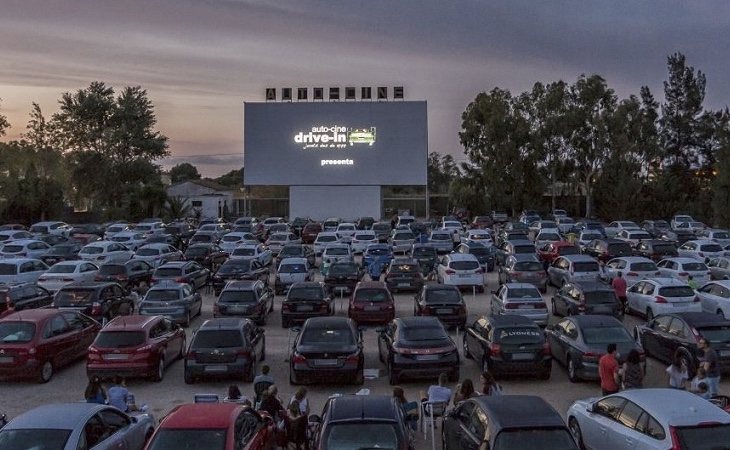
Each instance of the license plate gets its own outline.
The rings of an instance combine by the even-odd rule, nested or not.
[[[204,372],[226,372],[227,370],[227,366],[225,365],[211,365],[209,366],[205,366]]]
[[[338,366],[340,362],[336,359],[318,359],[313,361],[314,365],[320,367],[329,367]]]
[[[406,282],[402,283],[397,283],[397,287],[409,287],[410,285],[410,283]]]
[[[1,357],[0,358],[0,363],[12,363],[14,360],[15,359],[11,356],[3,356]]]
[[[128,354],[105,354],[107,355],[103,355],[103,359],[106,360],[126,360],[130,357]]]
[[[438,308],[440,309],[436,309],[436,313],[439,314],[450,314],[452,313],[452,309],[448,308]]]
[[[516,353],[512,354],[512,360],[532,360],[535,356],[531,353]]]
[[[438,355],[426,354],[428,355],[417,355],[416,358],[417,360],[430,361],[439,359],[440,356]]]
[[[365,306],[364,309],[366,311],[379,311],[380,309],[380,307],[378,306]]]
[[[298,306],[297,307],[297,311],[303,311],[301,312],[309,311],[313,311],[313,306],[311,305],[300,305]]]
[[[674,302],[670,304],[674,307],[685,307],[690,304],[687,302]]]
[[[459,274],[458,277],[461,278],[469,278],[473,276],[472,274]]]

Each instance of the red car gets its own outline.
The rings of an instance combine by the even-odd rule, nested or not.
[[[186,448],[217,450],[267,450],[274,447],[275,424],[267,414],[235,403],[199,403],[178,405],[168,415],[164,416],[144,450],[175,450]]]
[[[541,262],[546,263],[549,265],[558,257],[568,255],[575,255],[580,254],[580,249],[575,245],[567,241],[555,241],[549,243],[538,249],[538,256]]]
[[[350,299],[348,314],[350,318],[359,324],[366,323],[383,324],[393,320],[395,316],[395,308],[394,299],[386,284],[379,281],[364,281],[357,284]]]
[[[76,311],[43,308],[22,311],[13,313],[0,320],[0,378],[14,378],[35,377],[43,383],[50,381],[56,369],[69,364],[85,356],[88,348],[101,328],[101,324]]]
[[[183,358],[186,348],[186,336],[183,328],[166,317],[135,315],[131,316],[119,316],[106,324],[88,349],[87,370],[89,377],[96,375],[100,377],[118,375],[129,377],[149,377],[156,381],[162,381],[165,368],[174,361]]]
[[[303,245],[304,244],[312,245],[317,236],[323,229],[321,223],[309,223],[305,225],[301,232],[301,237]]]

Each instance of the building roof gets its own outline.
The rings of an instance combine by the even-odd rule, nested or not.
[[[231,191],[236,191],[236,188],[223,185],[212,180],[204,179],[199,179],[197,180],[187,180],[172,184],[171,186],[168,186],[168,189],[174,187],[187,183],[191,183],[214,190],[226,192]]]

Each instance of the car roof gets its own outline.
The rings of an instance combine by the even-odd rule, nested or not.
[[[397,410],[397,405],[393,397],[386,395],[343,395],[329,400],[329,422],[374,420],[381,421],[397,421],[399,417]]]
[[[453,261],[477,261],[477,257],[470,253],[463,253],[465,254],[458,253],[448,254],[449,259]]]
[[[22,257],[20,258],[12,258],[0,259],[0,263],[21,264],[30,261],[36,261],[43,262],[39,260],[34,258],[28,258]]]
[[[534,242],[530,241],[526,239],[513,239],[515,240],[511,240],[507,241],[513,246],[517,246],[528,245],[535,246]]]
[[[190,263],[190,261],[170,261],[158,267],[159,268],[181,268]]]
[[[524,283],[513,282],[509,283],[505,283],[502,285],[509,289],[533,289],[537,290],[537,288],[534,284],[528,283]]]
[[[387,289],[387,286],[385,282],[377,281],[359,281],[355,289],[374,288],[383,289]]]
[[[541,397],[530,395],[504,395],[502,396],[480,396],[473,399],[489,417],[489,421],[495,428],[500,429],[531,427],[566,427],[559,413]],[[539,446],[539,442],[535,442],[535,446]],[[529,410],[529,414],[524,413]]]
[[[18,240],[13,240],[3,245],[9,245],[7,244],[14,245],[19,245],[17,244],[26,245],[31,243],[35,243],[40,242],[45,243],[45,242],[38,239],[16,239]]]
[[[536,328],[540,327],[531,319],[527,317],[515,314],[504,314],[506,315],[484,316],[491,324],[497,327],[518,326],[533,326]]]
[[[157,321],[160,316],[132,315],[128,316],[118,316],[107,323],[101,331],[101,332],[114,331],[126,331],[129,329],[143,329],[147,328]]]
[[[668,260],[682,264],[689,263],[696,263],[701,262],[696,259],[687,257],[667,257],[669,258],[664,258],[664,260]]]
[[[246,290],[251,290],[258,280],[236,280],[234,281],[229,281],[224,287],[223,291]]]
[[[682,312],[678,313],[665,314],[667,315],[679,317],[692,327],[699,328],[717,326],[726,326],[730,325],[730,321],[717,314],[706,312]]]
[[[580,328],[587,327],[595,328],[620,326],[623,327],[622,323],[612,316],[604,315],[575,315],[570,317]]]
[[[654,262],[648,258],[640,256],[624,256],[620,257],[612,258],[611,261],[616,260],[622,260],[630,263],[639,262]]]
[[[54,308],[39,308],[35,309],[28,309],[14,312],[6,316],[1,319],[3,322],[14,321],[41,322],[48,318],[58,314],[61,310]]]
[[[691,240],[686,242],[693,242],[701,245],[708,244],[712,244],[719,245],[717,242],[709,239],[694,239],[696,240]]]
[[[81,288],[92,289],[99,289],[108,286],[113,285],[117,285],[117,283],[109,281],[75,281],[67,284],[60,288],[60,290],[75,289]]]
[[[601,282],[593,281],[578,281],[569,283],[576,286],[585,292],[607,291],[614,292],[613,288],[605,283]]]
[[[235,420],[243,406],[235,403],[198,403],[196,404],[185,404],[175,407],[160,423],[160,428],[191,429],[213,429],[228,428]]]
[[[346,317],[328,316],[322,316],[318,317],[312,317],[307,319],[304,323],[304,327],[314,327],[337,328],[342,328],[347,327],[348,329],[351,325],[351,319]]]
[[[304,282],[296,282],[292,284],[291,288],[312,288],[310,287],[322,288],[322,284],[320,282],[316,281],[308,281]]]
[[[569,260],[567,261],[576,262],[596,262],[596,259],[588,255],[576,254],[574,255],[564,255],[560,257]]]
[[[306,258],[296,257],[286,257],[279,262],[279,266],[285,263],[288,264],[304,264],[308,263]]]
[[[140,246],[138,250],[141,249],[153,248],[156,249],[165,249],[169,247],[170,245],[166,243],[161,243],[154,242],[156,243],[151,243]]]
[[[189,284],[185,283],[180,283],[174,280],[165,279],[167,280],[160,280],[151,286],[150,286],[148,290],[159,290],[180,289]]]
[[[646,388],[644,389],[633,389],[622,391],[618,395],[631,401],[646,410],[661,423],[677,426],[688,425],[696,425],[702,422],[709,422],[730,423],[730,415],[696,394],[682,390],[666,388]]]
[[[513,254],[508,257],[507,261],[522,262],[539,262],[537,255],[533,254]]]
[[[24,413],[11,420],[9,424],[5,426],[3,430],[20,429],[61,429],[70,430],[78,428],[85,423],[87,419],[96,413],[101,410],[110,408],[109,406],[83,402],[74,402],[72,403],[65,403],[45,404]]]
[[[643,280],[644,281],[651,282],[659,286],[687,286],[687,283],[675,278],[663,277],[654,278]]]

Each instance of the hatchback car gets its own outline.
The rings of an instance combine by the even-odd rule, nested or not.
[[[625,241],[617,239],[597,239],[590,242],[583,247],[583,254],[591,256],[600,261],[606,262],[617,257],[632,256],[634,251],[629,243]]]
[[[534,241],[535,246],[539,248],[547,244],[552,242],[561,241],[563,237],[558,229],[543,229],[535,236]]]
[[[385,283],[378,281],[362,281],[357,284],[349,300],[348,317],[360,324],[383,324],[392,320],[395,316],[395,301],[390,291]]]
[[[570,381],[576,382],[582,379],[599,380],[598,364],[600,358],[606,351],[607,345],[613,343],[617,345],[618,360],[621,364],[632,348],[640,352],[642,363],[645,369],[645,358],[643,349],[633,338],[619,320],[613,317],[605,315],[578,315],[565,318],[553,325],[549,325],[546,329],[546,336],[554,359],[566,367]]]
[[[309,267],[314,267],[316,262],[316,257],[313,250],[310,246],[301,244],[288,244],[284,245],[279,253],[278,257],[280,261],[286,258],[304,258],[307,260]]]
[[[24,230],[0,230],[0,243],[5,243],[9,241],[24,239],[34,239],[34,235]]]
[[[602,274],[601,269],[597,261],[593,257],[585,255],[568,255],[557,258],[547,269],[548,279],[548,283],[559,287],[568,282],[593,281],[600,281]]]
[[[0,283],[25,282],[36,282],[41,275],[49,270],[48,266],[40,260],[25,258],[12,258],[8,259],[0,259]]]
[[[372,225],[371,229],[375,232],[380,244],[381,243],[386,243],[390,235],[392,228],[390,223],[386,222],[377,222]]]
[[[349,294],[353,291],[358,282],[362,280],[364,274],[364,270],[354,262],[336,262],[330,266],[324,279],[325,286],[333,296]]]
[[[169,261],[178,261],[184,259],[184,254],[171,245],[164,243],[152,243],[143,245],[137,249],[132,259],[145,261],[154,267],[156,267]]]
[[[521,283],[507,283],[502,285],[494,292],[490,298],[490,306],[492,315],[521,315],[529,318],[538,324],[543,326],[547,325],[548,319],[548,313],[547,306],[540,292],[533,284]]]
[[[546,292],[547,286],[547,275],[543,266],[534,255],[515,255],[509,257],[504,264],[499,266],[498,273],[498,284],[511,283],[527,283],[532,284],[539,289],[542,293]]]
[[[295,234],[291,232],[284,233],[277,233],[271,234],[269,238],[266,242],[266,244],[271,253],[273,257],[277,257],[282,249],[285,245],[298,244],[302,243],[301,239]]]
[[[543,262],[547,265],[551,264],[555,259],[561,256],[579,254],[580,250],[579,247],[567,241],[558,240],[556,241],[547,243],[541,246],[538,246],[537,253],[539,260]]]
[[[656,315],[674,312],[702,312],[702,306],[699,298],[691,287],[684,282],[671,278],[658,278],[651,280],[642,280],[627,289],[626,314],[639,314],[650,320]]]
[[[675,389],[633,389],[596,399],[579,400],[573,403],[567,411],[568,425],[574,438],[581,448],[627,448],[647,450],[663,450],[668,448],[682,450],[724,448],[730,440],[730,415],[706,400],[692,393]]]
[[[357,231],[352,238],[351,243],[351,247],[354,254],[360,254],[364,252],[368,245],[373,244],[379,243],[379,240],[374,230],[364,230],[362,231]]]
[[[362,266],[366,268],[370,267],[373,263],[377,263],[383,272],[394,256],[392,250],[388,244],[371,244],[366,249],[362,258]]]
[[[475,360],[482,371],[488,371],[496,375],[533,374],[545,379],[549,379],[552,366],[552,357],[542,329],[530,318],[518,315],[506,316],[481,316],[465,329],[463,337],[463,353],[465,358]]]
[[[616,239],[624,240],[634,247],[640,242],[646,240],[650,240],[654,237],[649,233],[643,230],[620,230],[615,236]]]
[[[326,246],[322,253],[322,258],[320,268],[322,275],[326,275],[331,265],[336,262],[354,262],[354,257],[348,244],[338,243],[334,243]]]
[[[443,324],[435,317],[421,316],[413,317],[396,318],[379,331],[378,342],[378,353],[380,361],[386,364],[390,385],[397,385],[402,378],[408,377],[419,378],[436,378],[442,373],[448,373],[449,381],[456,382],[459,378],[460,372],[459,368],[460,359],[456,345],[447,332]]]
[[[165,280],[158,283],[151,287],[145,294],[139,305],[139,314],[147,316],[163,315],[169,318],[178,324],[189,326],[193,318],[202,314],[202,297],[200,293],[194,291],[190,285],[169,280]]]
[[[79,256],[80,258],[91,262],[100,264],[118,262],[122,263],[128,260],[133,256],[134,252],[126,248],[123,244],[110,241],[98,241],[85,245],[79,252]]]
[[[34,234],[49,234],[60,235],[65,237],[69,237],[72,227],[64,222],[54,221],[45,221],[36,223],[31,226],[28,231]]]
[[[226,284],[231,281],[246,280],[260,281],[268,286],[270,275],[269,268],[264,266],[259,260],[253,259],[242,259],[232,258],[222,264],[220,268],[212,275],[211,279],[214,295],[219,295]]]
[[[364,381],[364,358],[362,337],[355,324],[351,319],[340,317],[314,317],[306,320],[294,341],[290,355],[289,376],[290,384],[298,384],[319,383],[328,384],[335,380],[340,380],[361,385]]]
[[[521,239],[517,240],[513,240],[505,241],[498,246],[496,250],[496,262],[499,264],[504,264],[507,258],[510,256],[518,254],[523,254],[536,255],[536,248],[535,244],[528,240]]]
[[[404,253],[408,252],[411,248],[411,246],[415,243],[416,237],[411,231],[407,230],[394,230],[391,236],[388,241],[392,248],[394,253]]]
[[[448,285],[443,285],[425,284],[414,298],[414,316],[435,316],[447,326],[452,326],[464,328],[466,324],[467,314],[467,306],[461,293],[457,287]]]
[[[690,258],[703,262],[706,262],[713,258],[724,256],[724,248],[718,243],[711,240],[692,240],[684,243],[678,247],[678,251],[679,257]]]
[[[582,314],[601,314],[612,315],[620,319],[622,318],[624,311],[623,306],[617,297],[613,288],[603,283],[597,282],[577,282],[566,284],[556,291],[551,300],[553,315],[568,316]]]
[[[103,236],[103,240],[108,240],[112,237],[118,233],[131,230],[130,224],[126,223],[113,223],[106,227]]]
[[[48,265],[50,266],[58,262],[70,260],[75,260],[79,259],[78,253],[82,247],[82,245],[76,242],[70,242],[68,243],[56,244],[49,249],[40,259]]]
[[[61,287],[54,296],[53,307],[62,309],[78,311],[100,322],[104,323],[120,315],[131,315],[135,310],[135,297],[125,292],[119,284],[111,282],[95,282],[74,282]]]
[[[287,291],[291,285],[298,282],[312,281],[314,278],[314,272],[313,268],[305,258],[292,257],[288,257],[280,260],[275,277],[275,292],[277,295]]]
[[[334,232],[323,231],[318,234],[313,243],[313,248],[315,252],[316,256],[321,256],[327,246],[331,244],[338,243],[339,239],[336,233]]]
[[[457,246],[454,252],[464,254],[470,254],[475,256],[485,272],[490,272],[494,270],[496,263],[496,249],[491,245],[486,245],[485,243],[478,241],[468,241]]]
[[[89,378],[97,375],[103,378],[117,375],[127,377],[149,377],[154,381],[162,381],[165,370],[172,362],[183,358],[186,350],[186,336],[184,330],[169,319],[161,316],[135,316],[118,317],[106,324],[98,334],[88,349],[86,368]]]
[[[357,231],[357,226],[353,223],[348,223],[340,223],[337,227],[335,231],[337,235],[340,242],[349,243]]]
[[[262,281],[232,281],[228,282],[221,292],[213,306],[213,316],[218,317],[235,316],[248,318],[254,321],[259,325],[265,325],[267,316],[274,308],[274,293]]]
[[[690,276],[697,283],[701,284],[710,281],[711,273],[706,264],[693,258],[679,257],[675,258],[667,258],[660,261],[657,265],[663,277],[672,278],[687,282]]]
[[[239,379],[245,382],[252,382],[255,375],[257,362],[264,360],[266,347],[264,329],[256,326],[249,319],[239,318],[215,318],[206,320],[195,332],[192,337],[184,359],[185,363],[184,376],[185,383],[189,384],[203,378],[226,377]]]
[[[128,249],[134,252],[141,246],[145,243],[148,236],[146,233],[133,231],[125,231],[116,234],[108,240],[119,243],[124,245]]]
[[[98,273],[99,268],[92,263],[80,259],[75,261],[65,261],[54,264],[48,271],[41,275],[38,279],[38,285],[46,289],[51,292],[55,292],[67,284],[74,282],[94,281]]]
[[[414,244],[410,251],[410,256],[418,261],[423,277],[428,277],[438,264],[439,260],[438,254],[435,248],[428,244]]]
[[[416,291],[420,290],[424,283],[424,278],[422,274],[417,260],[410,258],[401,258],[394,258],[386,270],[385,277],[385,281],[390,291],[394,293],[401,291],[411,290]]]
[[[0,378],[18,378],[33,377],[43,383],[50,381],[56,370],[86,356],[86,350],[93,341],[101,328],[99,323],[86,316],[75,311],[69,311],[41,308],[12,313],[0,320]]]
[[[113,406],[82,402],[46,404],[30,410],[20,415],[8,423],[0,432],[0,447],[7,449],[29,449],[80,450],[84,449],[105,450],[142,450],[147,440],[154,430],[155,420],[151,414],[141,413],[130,416]]]
[[[46,254],[51,249],[51,245],[39,240],[29,239],[21,239],[8,242],[0,247],[0,257],[5,258],[28,258],[39,259]]]
[[[287,328],[293,323],[301,323],[309,318],[330,315],[334,314],[334,307],[329,293],[324,285],[319,282],[302,282],[293,284],[290,288],[281,306],[281,319],[282,327]]]
[[[210,271],[195,261],[175,261],[168,262],[158,267],[154,272],[151,279],[152,284],[165,280],[173,280],[179,283],[189,284],[195,291],[208,284],[210,277]]]
[[[262,244],[246,243],[235,248],[230,255],[230,259],[254,259],[259,261],[264,266],[271,264],[273,261],[273,255],[271,251]]]
[[[315,222],[313,223],[309,223],[303,227],[301,234],[302,242],[308,245],[312,245],[318,234],[323,231],[320,223]]]
[[[475,256],[470,254],[465,254],[455,253],[444,256],[437,268],[437,278],[440,283],[454,285],[460,288],[471,287],[475,288],[477,292],[484,292],[484,274],[480,264]]]
[[[53,296],[50,292],[34,283],[24,282],[17,282],[19,283],[0,284],[0,318],[4,317],[16,311],[46,307],[52,304]]]
[[[609,261],[604,265],[603,270],[602,279],[610,283],[620,273],[625,280],[628,286],[630,286],[643,279],[650,279],[660,277],[661,273],[658,268],[655,262],[647,258],[639,256],[623,257],[615,258]]]
[[[439,254],[443,254],[451,252],[454,248],[454,244],[453,235],[451,232],[443,230],[433,230],[428,239],[429,244],[436,249]]]
[[[703,311],[716,314],[730,320],[730,280],[712,281],[702,286],[696,291],[701,303]]]
[[[126,290],[141,286],[150,286],[154,269],[151,265],[144,261],[138,260],[129,260],[123,263],[107,263],[100,266],[94,281],[112,281],[118,283]]]
[[[677,246],[674,243],[656,239],[654,240],[647,240],[638,243],[634,249],[635,256],[641,256],[650,259],[656,263],[663,259],[678,256]]]
[[[726,257],[712,258],[707,264],[708,267],[711,274],[711,280],[730,280],[730,257]]]

